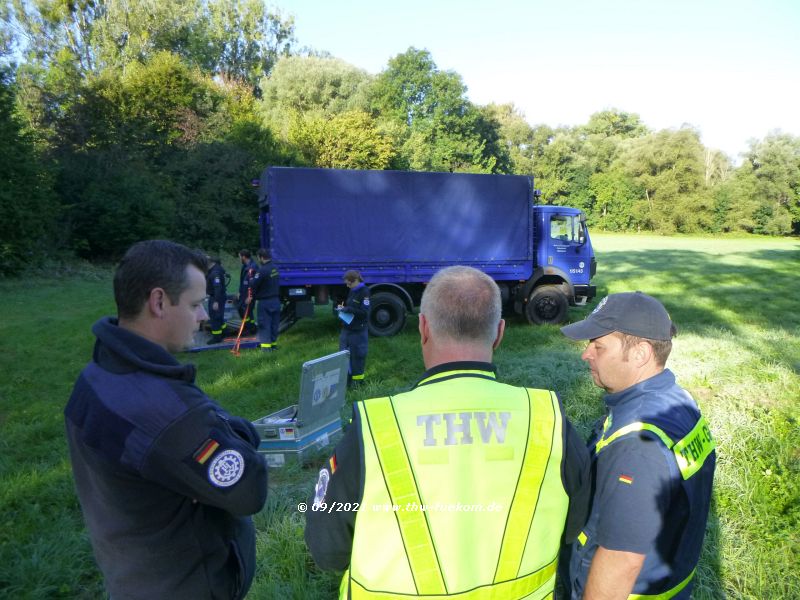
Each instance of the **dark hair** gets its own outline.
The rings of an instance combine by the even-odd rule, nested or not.
[[[196,266],[204,275],[208,269],[208,263],[205,256],[180,244],[165,240],[150,240],[136,243],[128,249],[117,267],[114,277],[114,295],[119,318],[134,318],[140,313],[152,290],[158,287],[163,288],[168,298],[173,305],[177,304],[182,293],[188,286],[186,271],[188,265]]]
[[[620,332],[622,339],[622,349],[626,356],[629,350],[642,341],[649,343],[653,350],[655,361],[660,367],[664,367],[672,349],[672,340],[657,340],[634,336]],[[677,335],[677,327],[672,323],[670,334],[673,337]]]
[[[356,282],[354,281],[362,282],[364,281],[359,271],[355,270],[347,270],[343,276],[343,281]]]
[[[241,249],[238,254],[245,257],[245,258],[250,259],[252,256],[251,252],[247,249]]]
[[[264,248],[260,248],[257,252],[257,256],[265,260],[270,260],[271,258],[270,252],[266,249]]]

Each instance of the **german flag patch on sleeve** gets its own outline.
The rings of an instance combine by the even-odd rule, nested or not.
[[[210,438],[203,443],[193,455],[192,458],[198,463],[202,465],[210,458],[219,447],[220,444],[215,440]]]

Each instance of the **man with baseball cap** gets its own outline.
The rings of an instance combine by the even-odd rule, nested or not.
[[[561,328],[570,339],[589,341],[581,357],[588,363],[595,384],[605,389],[606,416],[597,425],[589,441],[595,486],[589,521],[571,549],[567,585],[573,598],[689,598],[702,545],[711,496],[716,457],[711,431],[691,396],[677,384],[673,373],[665,367],[676,329],[663,305],[657,299],[638,291],[608,295],[585,320]]]

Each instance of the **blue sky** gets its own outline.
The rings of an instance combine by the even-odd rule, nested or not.
[[[373,74],[385,69],[389,59],[412,46],[429,50],[439,69],[457,71],[468,88],[468,97],[477,104],[514,102],[531,124],[574,125],[585,123],[593,112],[612,107],[639,114],[646,125],[654,129],[677,128],[686,123],[698,128],[705,146],[721,149],[736,160],[751,138],[762,138],[774,128],[800,136],[800,0],[496,0],[492,2],[469,0],[406,0],[387,2],[380,0],[278,0],[273,3],[285,16],[294,15],[298,45],[325,51]]]

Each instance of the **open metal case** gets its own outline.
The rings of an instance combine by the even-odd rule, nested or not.
[[[265,456],[269,467],[283,467],[289,460],[301,463],[312,453],[336,442],[342,433],[341,412],[345,399],[349,361],[349,351],[345,350],[305,362],[302,366],[299,397],[297,403],[252,422],[261,437],[259,449]]]

